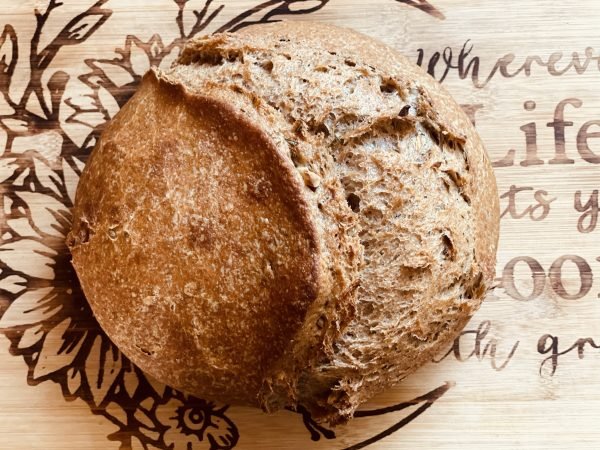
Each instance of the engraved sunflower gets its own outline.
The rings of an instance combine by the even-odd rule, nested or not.
[[[179,394],[174,396],[165,404],[157,406],[156,414],[161,423],[170,426],[164,435],[165,444],[174,450],[200,449],[223,450],[231,449],[238,442],[238,433],[234,424],[224,414],[227,406],[217,408],[214,403],[188,396]],[[181,435],[186,437],[181,439]]]

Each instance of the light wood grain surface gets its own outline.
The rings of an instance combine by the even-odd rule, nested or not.
[[[479,449],[483,448],[600,449],[600,284],[599,203],[600,167],[600,3],[596,1],[562,2],[539,0],[473,2],[464,0],[182,1],[165,0],[23,1],[0,0],[0,177],[2,191],[0,249],[0,449],[281,449],[396,449]],[[99,330],[75,282],[64,243],[75,188],[85,160],[103,126],[132,93],[142,74],[153,64],[165,67],[173,60],[185,38],[270,20],[318,20],[350,27],[387,42],[430,71],[470,112],[494,162],[503,212],[496,289],[441,361],[429,364],[397,388],[372,400],[349,425],[331,430],[318,427],[300,414],[285,411],[268,417],[253,409],[220,405],[188,397],[154,381],[132,366]]]

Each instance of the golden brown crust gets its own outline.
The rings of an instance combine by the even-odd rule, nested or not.
[[[122,350],[144,370],[182,389],[232,401],[256,404],[256,395],[267,370],[282,354],[318,293],[319,250],[301,183],[289,160],[284,159],[264,132],[228,106],[213,99],[190,94],[149,72],[136,94],[107,128],[80,181],[69,244],[80,282],[102,327]]]
[[[338,423],[350,418],[359,404],[411,373],[456,338],[492,284],[498,235],[499,209],[494,176],[482,143],[467,117],[446,91],[422,70],[385,45],[348,29],[304,22],[261,25],[233,33],[191,40],[172,69],[156,78],[149,74],[139,91],[107,129],[84,174],[78,193],[72,241],[74,264],[100,323],[133,360],[157,377],[196,394],[231,401],[259,404],[266,410],[303,405],[319,420]],[[123,210],[123,221],[136,211],[156,214],[159,219],[130,221],[134,230],[148,230],[171,244],[158,249],[144,241],[142,246],[181,277],[219,295],[219,314],[210,315],[191,301],[191,312],[175,317],[167,311],[186,284],[168,294],[153,295],[161,312],[150,318],[132,295],[148,284],[162,289],[172,284],[172,274],[166,270],[152,277],[146,271],[159,263],[147,259],[133,260],[134,247],[118,247],[105,236],[113,206],[144,198],[148,175],[144,169],[154,157],[159,168],[170,168],[155,175],[150,197],[161,203]],[[261,270],[266,250],[259,250],[256,261],[237,259],[227,285],[213,290],[214,276],[197,277],[211,267],[228,266],[223,258],[190,261],[205,249],[182,245],[189,253],[179,257],[181,232],[167,220],[174,215],[204,214],[193,234],[217,240],[238,232],[238,228],[213,229],[213,222],[240,213],[253,232],[230,239],[227,249],[248,248],[249,241],[282,228],[286,231],[268,256],[285,261],[281,278],[269,283]],[[191,187],[216,189],[218,199],[242,200],[254,192],[256,201],[225,210],[212,206],[199,213],[167,193],[188,191]],[[243,192],[228,189],[252,175],[269,182],[269,209],[259,200],[266,190],[259,180]],[[131,346],[136,342],[162,342],[169,350],[150,359]],[[182,166],[211,171],[220,163],[228,168],[214,180],[191,176]],[[238,158],[225,164],[217,158],[220,151],[240,150]],[[192,342],[182,330],[211,330]],[[142,330],[150,325],[159,331],[130,337],[129,328]],[[202,150],[181,161],[168,158],[183,158],[192,141]],[[131,277],[120,280],[102,264],[109,258],[116,272]],[[111,167],[119,175],[113,183],[105,175]],[[248,296],[237,295],[242,285],[248,287]],[[147,129],[154,147],[145,145]],[[226,137],[238,130],[238,142]],[[267,300],[259,312],[256,299]],[[258,318],[265,319],[265,329],[260,328]],[[256,222],[259,217],[268,217],[270,222]],[[234,328],[239,322],[244,338]],[[89,243],[79,242],[90,233]]]

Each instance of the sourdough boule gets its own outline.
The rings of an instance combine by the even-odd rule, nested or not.
[[[303,405],[319,420],[334,424],[347,421],[362,402],[396,383],[429,360],[457,336],[492,285],[499,224],[498,198],[492,169],[476,131],[458,105],[437,82],[391,48],[356,32],[323,24],[298,22],[254,26],[234,34],[219,34],[191,40],[169,71],[148,71],[134,96],[105,128],[83,172],[78,189],[68,243],[81,286],[103,330],[132,361],[157,379],[190,393],[227,402],[259,406],[268,411]]]

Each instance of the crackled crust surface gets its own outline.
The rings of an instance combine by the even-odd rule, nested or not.
[[[452,341],[478,307],[492,283],[498,234],[499,210],[494,176],[480,140],[465,114],[443,88],[413,64],[379,42],[346,29],[304,22],[262,25],[234,34],[223,34],[192,40],[169,72],[146,76],[141,89],[107,129],[81,181],[71,236],[75,266],[100,322],[129,355],[154,375],[199,395],[254,404],[270,410],[302,404],[319,420],[337,423],[348,420],[361,402],[404,378]],[[225,200],[215,193],[216,203],[201,214],[208,221],[239,214],[265,236],[279,230],[283,244],[268,255],[286,261],[287,275],[267,282],[259,263],[237,259],[220,286],[236,286],[221,293],[218,309],[231,319],[208,318],[195,299],[187,303],[191,312],[185,316],[169,315],[170,297],[156,296],[159,313],[150,317],[134,296],[142,281],[164,288],[171,272],[163,271],[159,276],[127,279],[120,292],[102,262],[116,257],[114,267],[131,275],[146,261],[131,261],[126,245],[113,252],[114,240],[106,239],[102,214],[130,191],[147,189],[138,169],[120,169],[118,181],[103,181],[107,169],[136,154],[138,168],[143,157],[165,158],[165,141],[173,159],[193,142],[200,150],[172,166],[173,185],[162,185],[168,174],[159,174],[153,201],[164,201],[165,192],[209,185],[222,189],[261,172],[265,179],[282,177],[272,192],[267,216],[277,225],[256,222],[262,210],[250,203],[224,211]],[[121,318],[125,312],[143,328],[154,323],[169,352],[146,357],[133,345],[127,330],[132,324]],[[211,154],[223,147],[240,156],[225,163],[230,179],[178,178],[188,165],[213,171],[213,159],[195,160],[199,153]],[[157,255],[176,272],[187,261],[156,248]],[[249,298],[237,294],[243,279],[252,299],[259,297],[267,303],[259,312]],[[202,249],[187,249],[198,261],[193,270],[202,272],[208,266]],[[202,208],[192,199],[190,208],[177,211],[182,203],[172,202],[172,214],[189,215]],[[154,231],[170,239],[179,233],[156,221]],[[147,216],[163,205],[141,206],[146,216],[135,228],[147,229]],[[187,271],[181,280],[193,279],[200,290],[205,281]],[[87,243],[78,242],[82,227],[93,230]],[[230,334],[236,321],[249,340]],[[211,336],[189,337],[208,326]],[[154,147],[139,144],[151,134]],[[233,229],[218,229],[214,235],[220,238]],[[234,190],[229,195],[238,200],[246,195]],[[232,240],[244,246],[247,235]],[[175,297],[185,287],[185,283],[173,289]],[[238,142],[225,137],[237,132]],[[259,317],[272,327],[261,328]],[[110,202],[105,191],[115,194]]]

